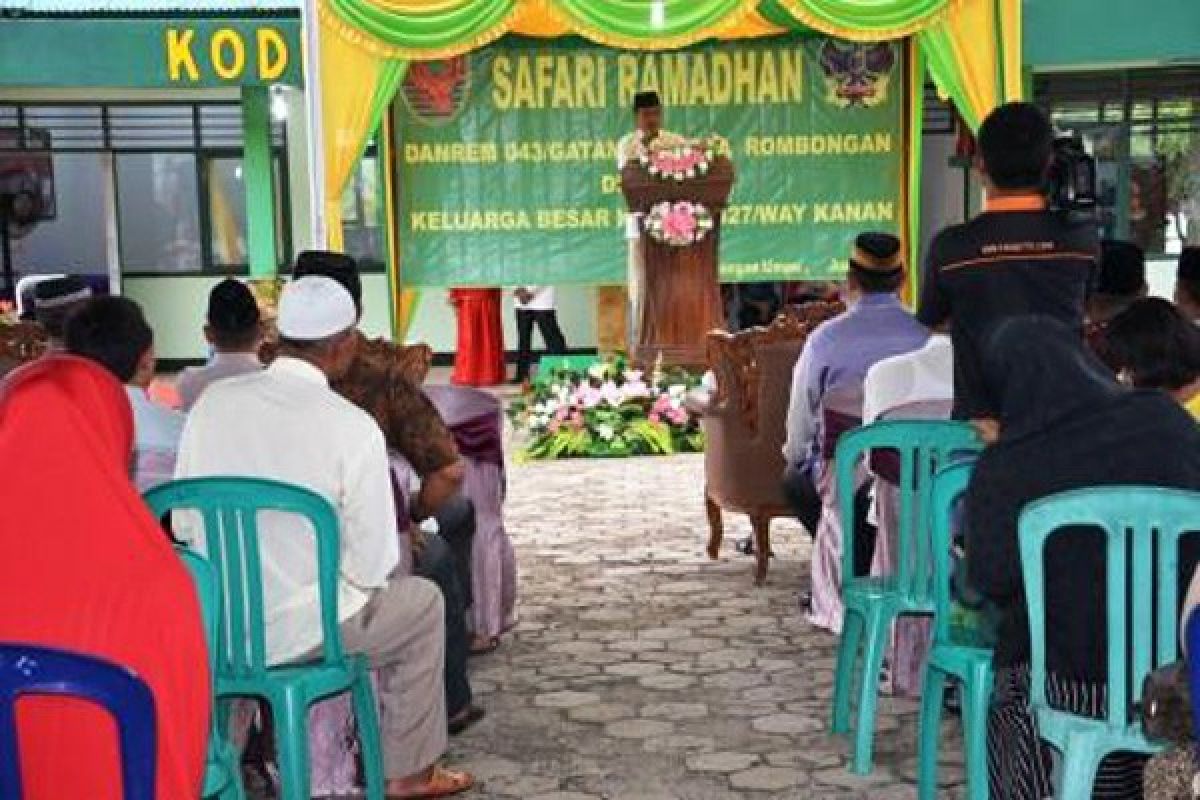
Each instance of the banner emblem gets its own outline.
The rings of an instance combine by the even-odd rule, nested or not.
[[[402,87],[402,95],[412,117],[427,124],[442,125],[451,122],[465,106],[470,87],[470,67],[468,56],[464,54],[450,59],[415,62],[409,65]]]
[[[896,54],[892,45],[887,43],[863,44],[827,39],[820,49],[819,62],[825,75],[826,91],[825,101],[834,106],[842,109],[857,106],[872,108],[886,102],[890,75],[896,60]]]

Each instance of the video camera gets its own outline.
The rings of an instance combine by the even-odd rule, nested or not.
[[[1053,210],[1071,213],[1094,213],[1097,205],[1097,179],[1096,160],[1086,151],[1082,136],[1076,133],[1057,136],[1053,141],[1051,163],[1047,173],[1047,192],[1049,207]]]

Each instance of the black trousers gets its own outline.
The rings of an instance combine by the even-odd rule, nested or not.
[[[812,537],[815,537],[822,509],[822,500],[808,471],[789,466],[783,475],[783,491],[796,515]],[[870,504],[870,481],[856,491],[855,500],[854,562],[856,574],[864,575],[869,573],[875,546],[877,529],[867,521]]]
[[[425,535],[424,545],[414,564],[414,574],[436,583],[444,597],[446,639],[444,675],[447,715],[452,718],[466,709],[471,703],[473,695],[469,680],[467,665],[470,647],[466,623],[466,603],[453,549],[447,540],[436,534]]]
[[[548,352],[553,355],[565,354],[567,350],[567,343],[558,323],[556,311],[552,310],[545,311],[517,310],[516,316],[518,339],[518,346],[516,380],[520,382],[528,378],[534,359],[532,344],[533,327],[536,323]]]

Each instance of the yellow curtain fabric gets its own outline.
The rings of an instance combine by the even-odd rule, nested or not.
[[[970,0],[952,6],[944,18],[919,34],[929,71],[942,94],[949,97],[971,129],[975,130],[990,111],[1001,103],[1004,95],[1001,83],[1002,69],[995,0]]]
[[[1022,21],[1022,9],[1021,0],[998,0],[1000,41],[1002,46],[1004,100],[1010,102],[1022,100],[1024,95],[1024,77],[1022,72],[1023,56]]]

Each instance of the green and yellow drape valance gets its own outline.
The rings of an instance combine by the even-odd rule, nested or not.
[[[674,49],[708,39],[736,39],[807,30],[861,42],[910,38],[914,64],[921,65],[973,129],[996,104],[1022,96],[1020,0],[316,0],[321,29],[321,91],[326,161],[326,214],[332,247],[341,244],[340,199],[369,137],[377,129],[410,61],[449,58],[481,47],[506,34],[549,37],[575,34],[608,46],[646,50]],[[909,230],[915,230],[919,159],[919,125],[911,125]],[[918,94],[923,80],[918,69],[909,76],[910,90]],[[913,96],[913,113],[919,113],[919,97]]]

